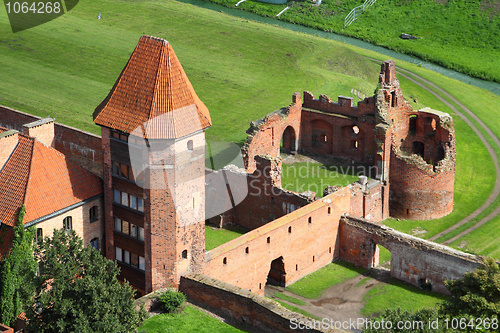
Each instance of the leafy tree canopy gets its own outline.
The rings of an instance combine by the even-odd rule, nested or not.
[[[465,316],[493,318],[500,318],[500,268],[494,259],[488,258],[485,261],[485,265],[480,267],[473,272],[466,272],[461,279],[446,281],[446,288],[451,292],[451,297],[442,303],[440,312],[445,315],[453,317]]]
[[[14,231],[10,252],[0,266],[0,322],[12,326],[14,325],[17,317],[20,313],[26,310],[26,305],[31,303],[31,299],[34,294],[33,280],[36,274],[37,264],[33,256],[34,247],[33,243],[34,237],[34,228],[25,229],[23,223],[25,212],[24,204],[19,210],[18,217]]]
[[[35,253],[39,261],[39,269],[40,275],[35,279],[36,293],[36,307],[32,308],[27,314],[29,321],[28,331],[41,332],[132,332],[142,323],[146,315],[145,310],[138,311],[135,306],[133,297],[135,293],[129,283],[121,284],[117,279],[119,269],[115,262],[108,260],[102,256],[100,252],[90,247],[84,247],[82,241],[73,230],[68,232],[55,230],[52,238],[46,238]]]

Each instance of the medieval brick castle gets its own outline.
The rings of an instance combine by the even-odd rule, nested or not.
[[[434,219],[452,212],[456,143],[452,118],[448,114],[427,108],[416,111],[405,101],[396,76],[394,61],[382,63],[377,92],[353,106],[352,98],[340,96],[336,103],[323,94],[316,100],[311,93],[295,94],[290,105],[252,123],[242,150],[246,169],[227,168],[217,171],[205,169],[204,131],[212,125],[208,109],[197,96],[170,44],[163,39],[143,36],[109,94],[94,112],[94,121],[103,129],[101,137],[4,107],[0,108],[0,183],[3,190],[0,196],[0,212],[3,252],[7,251],[16,212],[22,204],[26,204],[25,226],[36,226],[39,236],[49,235],[53,228],[73,228],[90,244],[101,249],[108,259],[116,260],[121,269],[120,278],[127,281],[142,295],[167,286],[179,286],[192,298],[205,303],[216,302],[207,290],[195,292],[209,277],[262,296],[266,283],[290,284],[338,258],[369,268],[378,265],[378,244],[391,250],[391,276],[416,285],[429,284],[434,291],[445,292],[444,280],[456,278],[482,263],[477,257],[395,231],[378,223],[390,216],[407,219]],[[346,187],[328,187],[323,198],[284,190],[281,186],[280,142],[285,150],[311,155],[341,157],[350,163],[366,166],[370,173]],[[220,225],[231,223],[247,229],[247,233],[210,251],[205,251],[205,204],[209,200],[227,208],[225,212],[211,219]],[[235,206],[229,184],[234,178],[252,185],[242,202]],[[218,173],[225,182],[216,189],[206,190],[206,177]],[[50,204],[41,209],[41,199]]]

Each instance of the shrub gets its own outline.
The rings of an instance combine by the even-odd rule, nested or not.
[[[181,292],[177,292],[173,290],[167,290],[167,291],[161,294],[158,299],[160,306],[162,310],[168,313],[172,312],[178,308],[186,299],[186,296]]]

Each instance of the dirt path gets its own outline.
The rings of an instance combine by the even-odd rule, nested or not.
[[[348,322],[352,321],[356,322],[358,318],[367,318],[360,313],[364,305],[364,298],[368,291],[390,280],[390,272],[387,268],[377,267],[363,275],[362,274],[326,289],[319,298],[313,299],[308,299],[292,293],[286,290],[282,287],[270,286],[266,286],[265,293],[267,297],[271,297],[274,293],[279,291],[286,295],[299,299],[307,303],[304,305],[298,305],[285,301],[279,300],[299,308],[321,319],[326,318],[335,322]],[[360,282],[368,277],[367,281]],[[356,333],[360,330],[352,330]]]

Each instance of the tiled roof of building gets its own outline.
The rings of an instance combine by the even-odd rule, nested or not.
[[[43,144],[35,139],[19,133],[19,142],[0,173],[0,218],[1,222],[10,226],[14,226],[18,211],[23,203],[26,207],[26,214],[24,218],[24,224],[102,193],[102,184],[99,178],[68,159],[62,154],[56,150]]]
[[[208,109],[198,97],[194,90],[170,44],[164,39],[147,36],[142,36],[127,64],[107,97],[94,111],[94,120],[96,124],[125,132],[130,134],[137,128],[141,129],[142,134],[151,139],[165,139],[178,138],[206,128],[212,125]]]

